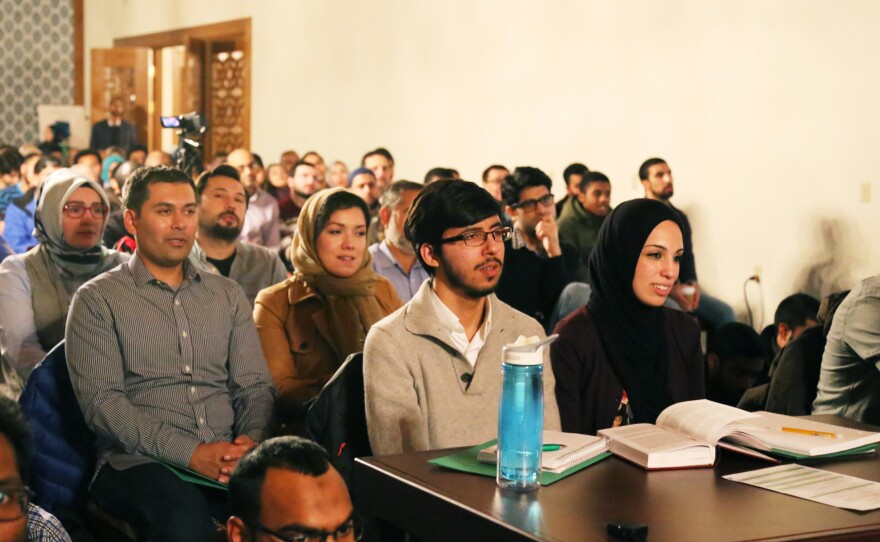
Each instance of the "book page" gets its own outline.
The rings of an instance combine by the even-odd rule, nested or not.
[[[703,399],[678,403],[666,408],[657,419],[657,425],[668,429],[714,445],[722,437],[727,433],[726,426],[732,422],[743,419],[760,417],[758,415],[729,406]]]
[[[768,412],[757,412],[759,418],[743,420],[733,424],[728,428],[730,433],[729,440],[745,445],[761,448],[749,440],[753,439],[768,448],[773,448],[808,456],[812,456],[842,452],[880,441],[880,434],[856,429],[831,425],[804,418],[799,418]]]
[[[874,510],[880,507],[880,483],[795,464],[787,464],[754,471],[724,476],[726,479],[836,507],[862,511]]]
[[[621,442],[641,451],[645,454],[679,449],[692,446],[705,445],[681,434],[674,433],[650,424],[635,424],[601,431],[602,435],[610,435]]]

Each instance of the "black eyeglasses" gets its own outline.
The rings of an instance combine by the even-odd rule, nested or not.
[[[32,494],[31,490],[25,485],[20,488],[10,489],[0,488],[0,522],[4,522],[16,520],[27,514],[27,512]]]
[[[93,218],[103,218],[107,212],[107,209],[103,203],[95,203],[89,206],[79,203],[70,203],[63,206],[63,213],[70,218],[81,218],[88,209]]]
[[[482,231],[474,231],[468,232],[455,236],[441,239],[439,243],[443,244],[461,241],[468,246],[482,246],[487,241],[490,235],[496,241],[503,242],[511,239],[512,235],[512,228],[508,227],[504,227],[488,232]]]
[[[554,194],[546,194],[540,198],[527,200],[511,205],[511,208],[516,209],[521,209],[527,212],[534,210],[539,202],[542,206],[546,207],[554,204]]]
[[[306,533],[300,533],[292,531],[283,534],[272,530],[260,524],[256,524],[254,528],[260,531],[284,542],[326,542],[331,536],[334,541],[348,541],[352,540],[357,541],[361,540],[364,530],[362,522],[356,518],[351,518],[335,530],[331,532],[317,530]]]

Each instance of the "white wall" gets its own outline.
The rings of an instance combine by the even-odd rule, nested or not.
[[[642,195],[636,172],[642,160],[657,155],[670,161],[676,181],[675,203],[688,212],[694,228],[698,271],[703,287],[744,311],[743,281],[760,268],[768,320],[780,299],[801,288],[818,296],[880,270],[878,183],[874,162],[880,140],[880,73],[874,60],[880,47],[880,2],[807,0],[527,1],[290,0],[241,2],[228,0],[85,0],[86,47],[109,47],[114,38],[248,17],[253,17],[252,147],[272,162],[283,149],[318,150],[327,160],[342,159],[352,166],[367,149],[386,145],[396,156],[398,177],[420,180],[430,166],[452,166],[474,181],[489,163],[539,166],[561,183],[562,168],[576,160],[611,176],[616,202]],[[860,201],[864,189],[872,190],[870,203]]]

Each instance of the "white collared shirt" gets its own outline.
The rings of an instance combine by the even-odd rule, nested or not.
[[[468,361],[472,367],[474,367],[479,354],[491,329],[491,304],[487,298],[483,324],[471,340],[469,341],[465,330],[458,317],[442,301],[433,289],[429,288],[430,298],[439,322],[447,331],[452,344]]]

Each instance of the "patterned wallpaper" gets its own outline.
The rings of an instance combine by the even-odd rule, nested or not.
[[[74,83],[73,44],[73,0],[0,0],[0,142],[18,146],[24,143],[35,143],[39,141],[37,107],[42,104],[69,105],[73,103]]]

